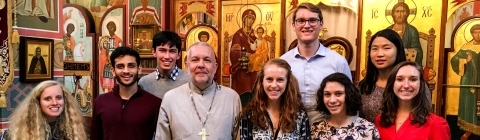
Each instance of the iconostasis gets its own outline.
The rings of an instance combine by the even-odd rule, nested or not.
[[[281,1],[277,0],[270,0],[268,3],[264,1],[227,1],[222,2],[222,11],[221,46],[223,46],[221,54],[222,82],[223,85],[229,86],[240,94],[252,90],[259,72],[262,68],[264,63],[271,58],[276,58],[280,57],[280,49],[281,35],[283,22],[275,22],[278,21],[282,21]]]
[[[197,1],[177,0],[174,2],[175,24],[175,30],[182,38],[183,42],[182,51],[183,51],[181,61],[177,63],[185,70],[185,57],[189,46],[195,42],[202,41],[202,38],[212,46],[215,52],[219,66],[214,80],[226,86],[231,87],[240,94],[249,91],[252,89],[258,73],[265,62],[272,58],[277,58],[289,49],[288,46],[296,43],[295,41],[296,37],[291,27],[293,19],[291,14],[298,4],[305,1],[295,1],[287,2],[279,0],[251,0],[217,1]],[[347,58],[351,65],[353,71],[356,65],[352,60],[355,48],[351,45],[355,40],[356,35],[349,31],[356,30],[358,1],[342,4],[336,2],[325,0],[318,0],[316,1],[310,1],[320,6],[324,12],[326,29],[322,33],[322,38],[329,42],[328,48],[332,48]],[[347,27],[341,29],[333,27],[340,25]],[[340,20],[348,21],[339,23]],[[286,22],[278,22],[286,19]]]
[[[441,68],[439,64],[439,54],[443,52],[441,39],[442,19],[442,1],[399,0],[392,0],[388,1],[378,0],[369,0],[367,1],[363,1],[362,8],[363,17],[360,22],[358,32],[360,43],[358,47],[357,57],[359,62],[357,66],[358,70],[356,75],[358,80],[365,78],[366,66],[368,56],[368,46],[371,36],[380,30],[387,28],[396,31],[402,37],[406,55],[408,61],[414,61],[421,65],[424,68],[425,78],[432,93],[432,100],[435,108],[436,101],[438,94],[436,94],[440,87],[441,89],[443,85],[439,83],[437,74]]]
[[[296,33],[292,30],[294,9],[302,2],[309,2],[315,4],[323,11],[323,28],[319,35],[319,41],[325,46],[344,56],[349,63],[355,83],[364,79],[368,55],[368,45],[373,34],[385,28],[393,29],[402,37],[407,59],[422,65],[429,88],[432,94],[432,106],[435,113],[446,116],[447,120],[452,116],[461,130],[480,135],[480,98],[478,94],[480,86],[480,0],[445,0],[441,1],[413,0],[63,0],[43,3],[39,13],[29,14],[26,6],[0,2],[0,20],[14,26],[0,26],[0,37],[4,42],[0,50],[0,87],[0,107],[4,113],[0,115],[3,121],[8,121],[8,117],[21,100],[36,84],[27,81],[51,80],[62,81],[78,101],[83,115],[90,116],[94,98],[100,94],[111,91],[116,82],[111,71],[110,53],[119,46],[132,47],[140,53],[142,70],[140,76],[153,72],[157,64],[151,50],[153,35],[162,30],[172,30],[178,33],[182,39],[181,57],[176,64],[184,70],[188,47],[197,42],[206,42],[211,45],[217,58],[218,68],[214,78],[218,83],[232,88],[240,94],[251,91],[255,83],[256,78],[263,65],[270,59],[279,57],[287,51],[296,48]],[[40,77],[27,71],[31,64],[19,60],[32,59],[37,53],[45,59],[40,65]],[[25,48],[29,45],[41,44],[45,43],[39,49]]]
[[[95,63],[94,54],[96,37],[95,36],[94,29],[95,29],[92,15],[88,13],[87,9],[78,5],[66,4],[63,8],[64,21],[63,24],[65,34],[63,38],[64,56],[63,60],[64,76],[64,84],[67,88],[74,96],[80,107],[81,113],[87,116],[91,116],[93,101],[95,93],[93,92],[97,86],[94,84],[95,76],[93,72],[93,66]]]
[[[186,70],[185,63],[188,49],[193,43],[198,42],[205,42],[212,46],[214,51],[217,58],[217,63],[220,64],[220,58],[219,54],[220,50],[219,41],[219,32],[218,23],[219,13],[217,5],[219,4],[219,0],[204,0],[200,1],[182,0],[175,0],[172,4],[174,8],[172,8],[174,15],[175,16],[171,16],[173,29],[177,33],[178,33],[182,40],[181,55],[180,59],[177,61],[177,65],[182,69]],[[217,68],[217,73],[214,77],[214,81],[220,81],[219,76],[220,78],[220,68]]]
[[[156,66],[156,60],[153,56],[151,50],[151,40],[154,34],[160,30],[162,21],[161,17],[162,1],[146,0],[137,1],[117,0],[106,1],[104,0],[98,0],[76,1],[74,0],[64,4],[61,23],[63,28],[63,72],[65,85],[73,94],[79,103],[82,113],[86,116],[91,116],[91,109],[93,104],[93,100],[97,95],[111,91],[114,85],[117,84],[111,71],[112,64],[109,58],[112,51],[119,46],[125,46],[132,47],[141,53],[141,64],[143,68],[141,75],[147,74],[153,71]]]
[[[447,20],[445,27],[446,32],[445,39],[444,68],[444,74],[446,78],[443,83],[445,88],[444,92],[445,100],[445,108],[444,113],[448,116],[457,116],[457,123],[460,129],[475,135],[480,135],[480,122],[478,118],[480,117],[480,96],[478,95],[480,86],[479,74],[480,70],[480,1],[466,0],[468,1],[449,3],[447,13],[445,17]]]
[[[477,19],[472,17],[479,13],[473,0],[462,2],[453,2],[406,0],[391,0],[387,1],[371,0],[352,1],[329,0],[231,0],[227,1],[213,0],[174,0],[167,3],[171,8],[163,9],[165,2],[149,0],[135,1],[115,1],[108,3],[98,0],[91,0],[90,2],[78,1],[71,1],[63,7],[63,19],[61,23],[64,34],[64,63],[86,66],[89,68],[65,69],[65,82],[74,93],[79,91],[91,94],[85,97],[79,97],[79,101],[87,105],[90,97],[110,91],[115,82],[109,70],[108,54],[117,46],[126,45],[139,51],[142,58],[141,64],[144,69],[143,74],[153,72],[157,63],[151,52],[151,39],[156,32],[167,29],[176,31],[182,37],[182,56],[177,63],[184,70],[188,47],[195,42],[206,42],[212,46],[217,57],[218,69],[214,79],[223,85],[231,87],[239,93],[250,91],[253,87],[257,73],[266,61],[272,58],[277,58],[296,46],[296,36],[292,29],[293,11],[300,3],[309,1],[320,7],[324,17],[324,28],[319,36],[321,42],[327,47],[344,56],[348,61],[356,82],[363,79],[366,66],[367,48],[371,35],[382,29],[391,28],[400,34],[405,45],[408,60],[417,62],[423,66],[432,96],[432,102],[435,112],[457,115],[459,100],[463,87],[477,84],[475,83],[461,82],[469,67],[461,67],[465,60],[454,57],[468,41],[474,40],[475,36],[468,33]],[[162,11],[169,13],[168,24],[164,22],[166,17]],[[101,81],[97,84],[91,84],[92,80]],[[469,23],[463,20],[470,19]]]

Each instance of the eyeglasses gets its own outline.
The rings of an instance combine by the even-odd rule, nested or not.
[[[310,26],[314,26],[318,25],[318,24],[320,21],[320,19],[314,18],[306,20],[304,19],[296,19],[295,22],[297,26],[301,26],[305,25],[306,22],[308,22]]]

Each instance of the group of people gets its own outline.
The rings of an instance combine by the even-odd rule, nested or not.
[[[368,47],[367,76],[357,85],[352,83],[351,71],[345,58],[319,43],[318,35],[323,25],[323,17],[319,8],[311,3],[301,3],[294,12],[292,27],[298,38],[298,46],[280,57],[267,61],[258,74],[253,91],[253,98],[243,109],[238,94],[230,88],[216,83],[213,79],[218,66],[214,51],[208,43],[202,42],[195,43],[189,47],[186,63],[186,71],[178,68],[175,62],[180,58],[181,38],[173,31],[161,31],[152,38],[152,53],[157,59],[157,67],[156,71],[139,79],[138,74],[141,70],[139,53],[128,47],[117,47],[110,56],[114,77],[119,84],[111,92],[99,95],[94,102],[90,136],[91,140],[104,139],[166,140],[175,139],[211,139],[216,140],[239,139],[243,140],[262,139],[290,139],[298,140],[321,139],[429,139],[436,140],[451,139],[449,127],[445,119],[430,112],[430,92],[427,87],[422,68],[417,63],[406,61],[404,48],[400,35],[391,29],[382,30],[373,35]],[[3,136],[6,140],[29,139],[88,139],[74,99],[64,86],[54,81],[44,81],[34,88],[12,115],[10,127]]]

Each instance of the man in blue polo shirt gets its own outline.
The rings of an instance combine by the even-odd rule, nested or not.
[[[291,65],[293,73],[299,82],[300,91],[302,95],[302,102],[303,102],[308,115],[310,124],[320,121],[325,116],[316,110],[317,104],[317,98],[316,93],[319,88],[322,81],[325,77],[333,73],[338,72],[345,73],[351,80],[352,78],[348,63],[344,57],[322,45],[318,40],[319,31],[323,28],[323,17],[319,8],[313,4],[309,3],[302,3],[295,9],[293,19],[292,27],[297,35],[298,41],[297,47],[285,53],[281,58],[287,61]]]

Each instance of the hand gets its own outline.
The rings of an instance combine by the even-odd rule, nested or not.
[[[467,62],[471,61],[472,59],[472,54],[471,53],[467,53],[467,59],[466,57]]]

